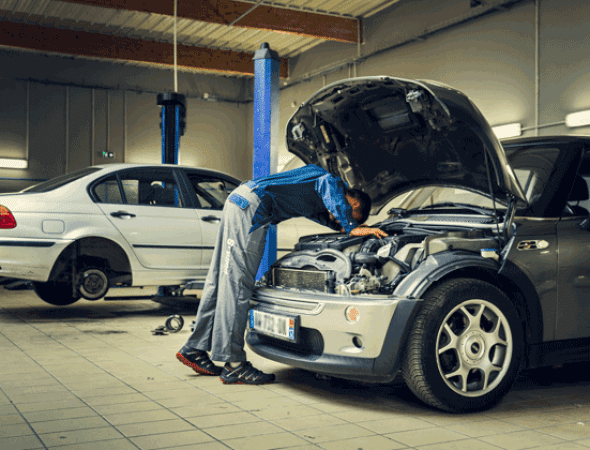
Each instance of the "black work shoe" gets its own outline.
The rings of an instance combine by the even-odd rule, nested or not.
[[[184,345],[176,355],[178,360],[185,365],[191,368],[196,372],[203,375],[220,375],[223,369],[215,365],[211,360],[206,352],[192,349]]]
[[[242,362],[237,368],[233,368],[227,363],[224,367],[220,379],[225,384],[244,384],[257,385],[273,383],[275,379],[275,374],[266,374],[254,368],[250,362]]]

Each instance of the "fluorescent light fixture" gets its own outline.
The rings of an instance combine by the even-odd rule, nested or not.
[[[24,169],[28,168],[28,161],[26,160],[20,159],[16,159],[0,158],[0,168]]]
[[[565,122],[567,127],[573,127],[590,126],[590,110],[585,110],[587,111],[582,111],[566,115]]]
[[[493,131],[499,139],[520,136],[522,132],[520,123],[513,123],[509,124],[492,127]]]

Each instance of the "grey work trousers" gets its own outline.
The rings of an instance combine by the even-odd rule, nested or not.
[[[232,192],[248,200],[249,204],[245,209],[229,200],[225,203],[211,263],[204,287],[197,314],[194,331],[187,341],[185,345],[193,349],[211,352],[211,359],[216,361],[241,362],[247,360],[244,348],[244,337],[250,301],[255,282],[255,277],[263,255],[268,226],[261,227],[250,233],[253,217],[260,203],[259,197],[246,185],[242,184]]]

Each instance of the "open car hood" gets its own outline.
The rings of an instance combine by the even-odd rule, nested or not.
[[[391,198],[408,190],[427,185],[453,186],[468,189],[505,202],[513,197],[520,206],[526,205],[526,199],[507,160],[503,148],[478,108],[462,93],[448,86],[432,81],[418,81],[382,76],[347,79],[331,84],[320,90],[298,108],[287,124],[287,149],[308,164],[317,164],[342,179],[351,187],[365,191],[373,200],[373,212],[380,210]]]

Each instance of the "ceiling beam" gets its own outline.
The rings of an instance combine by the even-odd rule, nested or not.
[[[229,0],[177,0],[177,17],[191,20],[250,28],[283,32],[329,40],[357,43],[359,39],[359,30],[357,19],[333,16],[261,5],[253,9],[251,3]],[[83,5],[173,16],[174,1],[152,0],[60,0],[65,2]]]
[[[13,47],[39,51],[106,59],[150,63],[173,67],[173,44],[150,41],[85,32],[0,21],[0,46]],[[177,45],[177,63],[179,67],[207,71],[249,75],[254,75],[254,62],[252,53]],[[281,78],[288,78],[288,59],[281,58],[279,73]]]

